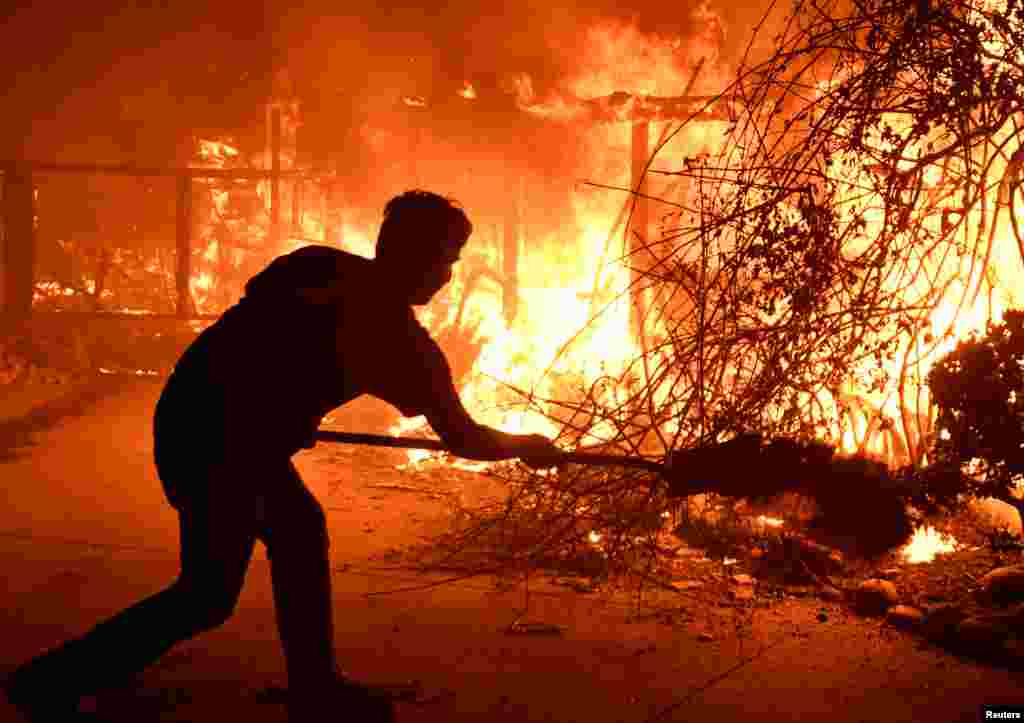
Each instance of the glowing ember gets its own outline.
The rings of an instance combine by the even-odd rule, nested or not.
[[[239,151],[232,146],[224,142],[202,139],[199,142],[199,156],[202,161],[214,164],[221,166],[227,160],[235,157],[239,155]]]
[[[462,97],[468,99],[475,99],[477,96],[476,90],[472,84],[468,82],[465,82],[462,88],[457,93]]]
[[[132,373],[136,376],[161,376],[161,372],[154,370],[145,370],[140,369],[127,373]],[[115,370],[103,367],[98,368],[98,373],[105,375],[116,375],[122,373]]]
[[[591,531],[589,534],[589,540],[592,544],[596,544],[600,542],[602,538],[601,534],[595,531]]]
[[[901,551],[902,556],[908,563],[919,563],[932,561],[938,554],[947,553],[955,551],[957,542],[952,536],[942,535],[932,527],[922,527],[915,532],[913,538]]]
[[[214,281],[213,276],[206,272],[201,272],[193,277],[191,280],[191,285],[193,293],[198,295],[212,288]]]
[[[763,525],[769,527],[782,527],[784,523],[783,519],[762,515],[758,517],[758,522]]]

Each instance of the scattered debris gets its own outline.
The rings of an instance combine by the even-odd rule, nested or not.
[[[701,588],[705,585],[702,581],[694,580],[678,580],[670,583],[672,587],[678,590],[688,590]]]
[[[806,598],[814,595],[817,591],[815,587],[807,585],[786,585],[784,588],[785,595],[797,598]]]
[[[972,649],[982,648],[989,649],[1000,647],[1005,639],[1009,637],[1012,629],[1006,623],[990,617],[971,616],[960,622],[956,629],[957,642],[963,646]]]
[[[554,585],[568,588],[573,591],[583,594],[589,594],[599,592],[601,589],[600,585],[594,580],[585,578],[556,578],[551,581]]]
[[[519,621],[517,620],[510,625],[504,630],[505,634],[533,635],[542,636],[563,636],[563,626],[548,623]]]
[[[755,596],[754,589],[750,586],[741,586],[731,591],[732,598],[737,601],[746,601],[753,600]]]
[[[382,483],[376,484],[363,485],[367,488],[399,492],[407,492],[425,495],[433,499],[442,499],[457,493],[446,491],[440,491],[436,489],[399,484],[388,484]],[[371,497],[371,499],[383,499],[380,497]]]
[[[888,581],[875,578],[864,581],[857,590],[855,600],[855,606],[858,613],[868,616],[877,616],[884,615],[891,606],[898,604],[900,600],[898,592],[894,584]]]
[[[923,612],[915,607],[904,605],[895,605],[886,612],[886,622],[895,627],[903,629],[916,629],[921,625],[925,617]]]
[[[993,602],[1004,604],[1024,599],[1024,564],[1015,566],[1001,567],[993,570],[983,577],[979,582],[982,597],[989,599]]]
[[[967,614],[957,604],[945,603],[934,607],[926,611],[922,623],[920,630],[926,637],[936,642],[942,642],[952,638],[960,622],[966,618]]]
[[[827,585],[821,589],[818,594],[821,599],[829,601],[841,601],[845,599],[845,593],[834,586],[830,585]]]
[[[751,557],[751,568],[754,576],[772,579],[791,584],[812,584],[822,587],[828,585],[830,576],[842,574],[844,570],[844,561],[840,552],[798,535],[789,535],[770,542],[760,554]]]

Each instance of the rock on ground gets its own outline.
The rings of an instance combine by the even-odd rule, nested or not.
[[[895,585],[891,582],[879,579],[869,579],[862,583],[857,590],[855,598],[855,608],[861,615],[876,616],[884,615],[891,606],[899,604],[900,598]]]
[[[1024,564],[998,568],[990,572],[979,581],[981,588],[982,595],[998,603],[1010,603],[1024,600]]]

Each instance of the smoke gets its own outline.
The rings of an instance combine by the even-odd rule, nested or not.
[[[527,73],[538,90],[554,87],[592,62],[615,62],[615,58],[605,58],[594,35],[596,28],[620,28],[617,39],[627,51],[645,42],[673,52],[678,63],[692,65],[696,59],[693,48],[713,63],[730,61],[722,54],[731,35],[742,35],[741,28],[727,28],[719,9],[706,2],[695,5],[636,4],[626,7],[606,0],[559,5],[532,0],[522,3],[446,5],[443,9],[429,10],[419,7],[364,8],[341,15],[312,11],[307,7],[290,13],[279,26],[278,35],[288,67],[295,71],[299,84],[364,96],[371,99],[399,84],[405,93],[427,96],[469,80],[500,87],[503,75]]]
[[[725,70],[736,64],[752,25],[762,12],[760,4],[711,0],[695,5],[648,2],[616,3],[608,0],[550,3],[535,0],[486,4],[463,2],[428,8],[411,4],[345,4],[314,2],[291,8],[283,3],[258,4],[247,8],[212,5],[197,2],[118,4],[103,0],[78,10],[39,2],[6,18],[0,36],[9,52],[3,71],[11,113],[3,120],[12,138],[45,116],[48,129],[28,155],[50,156],[45,146],[58,146],[62,130],[75,134],[87,109],[92,128],[100,129],[119,119],[122,97],[145,96],[150,88],[171,83],[175,96],[186,95],[190,82],[197,94],[221,97],[239,84],[262,85],[270,66],[286,67],[300,95],[317,99],[342,127],[389,107],[397,93],[426,96],[448,92],[468,79],[483,87],[500,88],[512,73],[526,73],[538,93],[563,86],[593,58],[593,28],[612,24],[640,37],[676,44],[680,63],[692,65],[694,47]],[[726,73],[706,74],[708,93]],[[216,125],[198,117],[181,121],[201,126]],[[156,122],[168,114],[159,108],[150,120]],[[185,105],[177,111],[197,117],[198,113]]]
[[[287,69],[289,87],[303,102],[306,141],[315,156],[342,158],[340,171],[350,177],[347,201],[378,210],[389,194],[403,190],[418,179],[412,158],[458,158],[466,166],[427,175],[426,182],[436,186],[461,173],[497,178],[499,166],[509,170],[513,158],[529,158],[531,166],[546,165],[543,175],[570,183],[576,172],[572,139],[546,137],[558,131],[539,131],[513,149],[508,146],[523,131],[524,115],[515,111],[515,90],[529,85],[537,103],[559,98],[606,96],[616,91],[656,95],[681,95],[699,61],[705,61],[693,93],[710,94],[721,90],[730,74],[727,50],[730,36],[743,36],[743,27],[728,27],[718,8],[706,1],[695,5],[636,2],[626,6],[606,0],[555,3],[528,0],[521,2],[447,4],[436,8],[403,5],[347,6],[342,14],[331,8],[305,5],[290,11],[276,24],[275,34],[281,66]],[[469,82],[479,95],[471,114],[455,96]],[[420,98],[431,108],[419,118],[400,104],[403,97]],[[357,181],[372,177],[372,190]]]

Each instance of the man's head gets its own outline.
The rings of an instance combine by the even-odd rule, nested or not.
[[[472,231],[472,226],[465,213],[454,200],[426,191],[413,189],[390,200],[385,207],[383,220],[378,237],[375,261],[391,281],[407,294],[409,304],[424,305],[451,280],[453,266]]]

